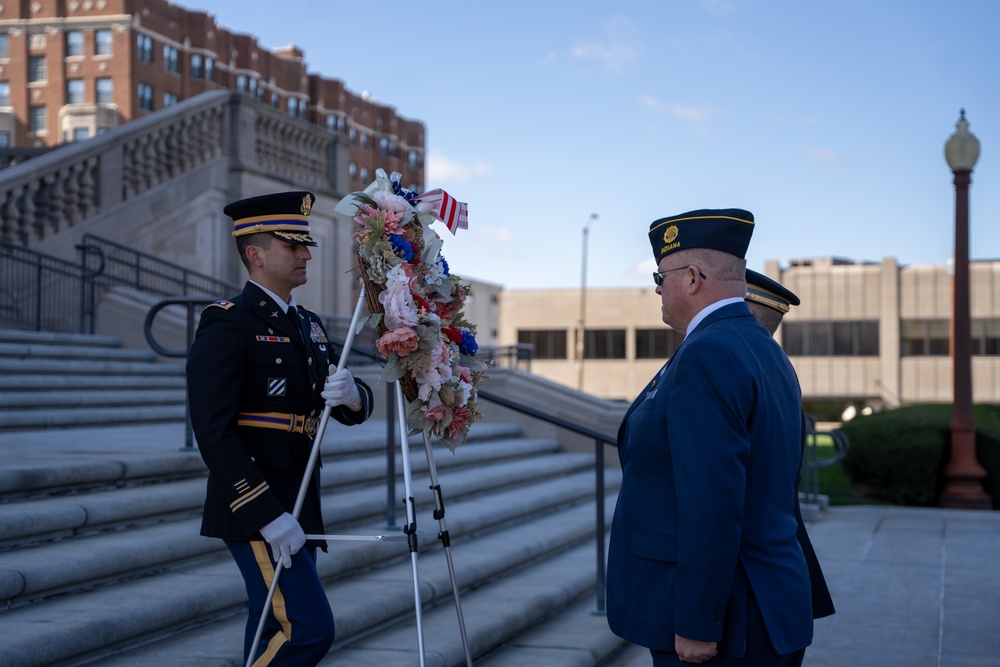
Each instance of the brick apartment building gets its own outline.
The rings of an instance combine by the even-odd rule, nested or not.
[[[420,190],[424,184],[425,128],[422,122],[400,117],[394,109],[347,90],[343,81],[308,72],[303,52],[294,45],[270,50],[261,47],[254,36],[220,29],[211,13],[185,9],[164,0],[4,0],[0,14],[0,149],[48,147],[83,140],[206,91],[221,89],[239,90],[294,117],[324,128],[349,142],[349,180],[352,188],[365,186],[373,179],[375,168],[401,172],[405,186]]]

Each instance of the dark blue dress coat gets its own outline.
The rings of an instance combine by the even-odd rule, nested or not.
[[[797,537],[797,479],[806,427],[797,377],[786,355],[743,303],[726,305],[708,315],[684,341],[662,371],[645,388],[626,413],[617,436],[623,475],[610,537],[607,584],[607,616],[612,631],[631,642],[658,650],[674,651],[674,634],[693,640],[720,642],[720,653],[743,656],[748,600],[754,594],[772,642],[778,653],[787,654],[810,645],[813,628],[809,571]]]

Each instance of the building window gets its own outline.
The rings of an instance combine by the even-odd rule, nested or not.
[[[241,92],[246,92],[247,88],[247,76],[243,74],[236,75],[236,89]]]
[[[626,359],[625,349],[626,331],[622,329],[608,330],[595,330],[587,329],[584,336],[584,359]]]
[[[204,77],[203,60],[203,56],[200,54],[191,54],[190,67],[191,77],[195,79],[200,79]]]
[[[205,62],[205,79],[208,81],[214,81],[214,59],[211,57],[206,57]]]
[[[326,115],[326,129],[330,132],[335,132],[336,128],[336,116],[332,114]]]
[[[249,79],[249,92],[257,97],[258,93],[258,80],[255,76]]]
[[[360,147],[362,151],[366,151],[368,143],[368,136],[366,132],[362,132],[360,136]]]
[[[356,141],[357,134],[356,129],[352,127],[349,132],[349,141],[350,145],[355,145]]]
[[[111,78],[99,78],[95,80],[96,88],[96,103],[101,104],[109,104],[113,103],[113,84]]]
[[[110,29],[99,29],[94,32],[95,49],[94,50],[95,55],[112,55],[112,33]]]
[[[10,106],[10,86],[9,82],[0,82],[0,107],[6,107]]]
[[[10,133],[6,131],[0,131],[0,148],[6,148],[10,147]]]
[[[418,168],[419,162],[419,155],[417,151],[411,150],[408,155],[409,168],[414,169]]]
[[[177,95],[170,93],[164,93],[164,108],[170,107],[176,105],[178,101]]]
[[[672,329],[666,328],[658,329],[639,329],[635,330],[636,359],[666,359],[673,355],[683,339],[683,335]]]
[[[76,142],[85,140],[90,138],[90,134],[89,129],[85,128],[74,128],[72,136],[72,141]]]
[[[782,339],[783,347],[789,356],[879,356],[879,332],[878,321],[809,321],[807,322],[783,322],[782,327]]]
[[[0,33],[0,59],[9,59],[9,35],[6,33]]]
[[[369,183],[369,172],[367,167],[362,167],[360,172],[360,176],[362,183]]]
[[[138,86],[138,97],[140,110],[153,111],[153,90],[152,86],[141,82]]]
[[[280,101],[280,95],[276,92],[272,92],[271,99],[271,103],[273,107],[278,108]]]
[[[986,355],[995,356],[1000,355],[1000,319],[990,319],[988,320],[973,320],[971,324],[972,348],[971,346],[972,354],[977,355]]]
[[[518,344],[528,344],[533,346],[532,359],[567,359],[567,331],[563,329],[557,330],[518,330]]]
[[[949,352],[949,345],[950,337],[948,320],[905,320],[900,322],[900,352],[901,356],[947,356]]]
[[[28,82],[36,82],[45,81],[47,77],[46,60],[44,56],[29,56],[28,75]]]
[[[47,129],[46,116],[46,110],[45,106],[31,106],[29,109],[29,133],[38,133],[43,132]]]
[[[355,182],[358,180],[357,169],[357,165],[353,162],[349,164],[349,178],[351,182]]]
[[[289,116],[294,117],[298,116],[298,99],[291,96],[288,100],[288,107],[287,111]]]
[[[177,48],[166,44],[163,49],[164,63],[164,67],[167,71],[175,74],[179,74],[179,54]]]
[[[137,37],[137,48],[139,60],[146,63],[151,64],[154,62],[153,51],[153,42],[152,38],[146,35],[139,34]]]
[[[84,55],[84,35],[82,31],[78,30],[72,30],[65,33],[66,45],[66,50],[65,55],[68,57]]]
[[[390,143],[387,137],[382,137],[379,142],[379,152],[381,157],[387,157],[389,154],[389,145]]]
[[[83,79],[69,79],[67,82],[67,89],[66,100],[67,104],[83,104],[85,101],[85,83]]]

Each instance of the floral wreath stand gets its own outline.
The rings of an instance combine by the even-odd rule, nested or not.
[[[419,194],[401,187],[397,172],[388,177],[383,169],[377,169],[376,180],[363,191],[349,193],[334,209],[357,223],[353,237],[358,247],[358,267],[363,286],[361,292],[370,313],[355,330],[370,326],[379,336],[376,346],[385,362],[378,381],[394,385],[395,405],[401,448],[406,519],[400,536],[314,536],[327,539],[406,540],[410,553],[420,666],[425,666],[424,636],[418,566],[418,538],[408,436],[422,433],[439,530],[437,536],[444,548],[467,666],[473,666],[453,561],[443,499],[431,445],[431,435],[438,437],[452,452],[467,438],[469,427],[481,418],[476,390],[486,375],[486,365],[477,359],[476,327],[465,319],[463,308],[471,287],[452,274],[441,252],[443,241],[430,227],[436,221],[444,222],[452,233],[469,227],[467,205],[439,189]]]

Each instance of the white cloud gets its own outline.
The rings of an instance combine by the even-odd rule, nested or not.
[[[707,121],[716,114],[715,110],[709,107],[703,107],[675,104],[668,104],[650,96],[643,96],[638,99],[640,103],[665,115],[694,125],[700,135],[707,133]]]
[[[622,71],[630,64],[638,59],[639,32],[635,24],[625,17],[619,14],[603,25],[603,36],[596,40],[580,42],[571,47],[570,54],[573,59],[590,62],[596,62],[606,73],[617,73]]]
[[[658,270],[658,265],[655,259],[650,257],[635,264],[633,270],[634,276],[641,278],[648,278],[652,286],[652,273]]]
[[[509,244],[515,242],[516,236],[509,228],[503,227],[477,227],[477,231],[488,240],[500,244]]]
[[[836,166],[840,163],[841,155],[834,150],[829,148],[815,146],[806,148],[807,156],[813,161],[821,163],[831,167]]]
[[[434,150],[429,150],[427,158],[427,174],[426,181],[429,185],[449,181],[465,182],[484,175],[490,175],[493,171],[493,166],[478,159],[470,164],[463,163]]]

